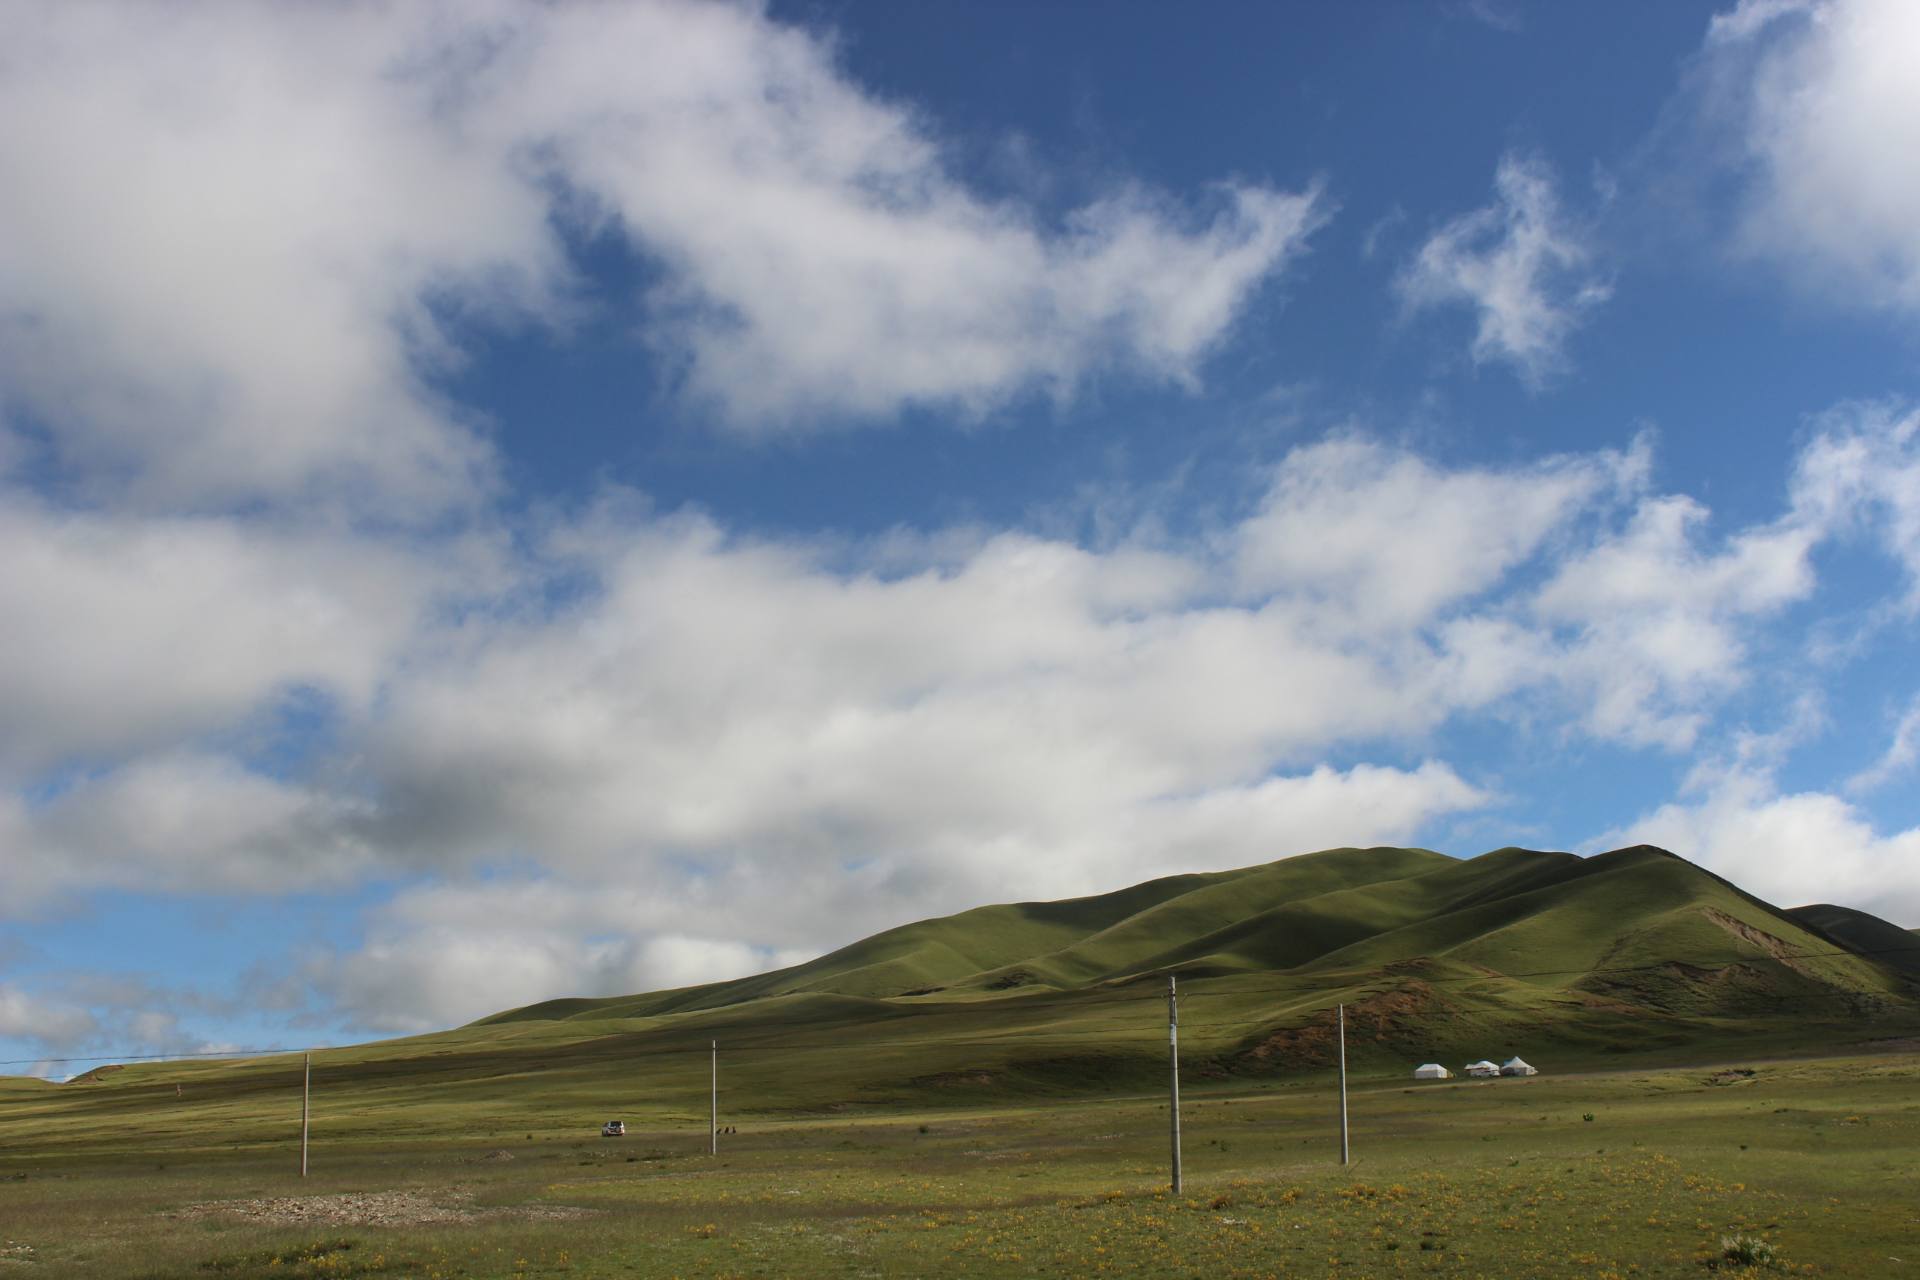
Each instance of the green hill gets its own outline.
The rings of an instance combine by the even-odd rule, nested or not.
[[[441,1033],[320,1052],[314,1059],[337,1133],[578,1132],[584,1117],[617,1113],[673,1125],[703,1122],[711,1042],[719,1041],[728,1114],[774,1116],[850,1106],[961,1107],[1000,1098],[1155,1090],[1165,1077],[1167,976],[1179,978],[1182,1052],[1195,1084],[1312,1079],[1333,1061],[1335,1005],[1346,1006],[1350,1063],[1361,1076],[1400,1077],[1420,1060],[1454,1063],[1518,1053],[1549,1072],[1603,1064],[1703,1061],[1888,1041],[1920,1031],[1920,975],[1892,961],[1885,921],[1831,907],[1784,912],[1667,852],[1641,846],[1590,857],[1507,848],[1464,861],[1422,849],[1337,849],[1231,871],[1171,877],[1084,899],[991,905],[886,931],[797,966],[732,981],[623,997],[554,999]],[[0,1122],[106,1144],[125,1116],[179,1115],[178,1141],[194,1143],[202,1107],[222,1117],[223,1142],[258,1116],[262,1134],[277,1131],[298,1063],[285,1057],[244,1062],[135,1064],[56,1088],[0,1093]]]
[[[1905,930],[1890,922],[1862,911],[1830,904],[1816,904],[1793,909],[1787,914],[1832,939],[1835,945],[1869,955],[1892,967],[1920,976],[1920,942],[1915,941],[1919,931]]]
[[[528,1022],[587,1022],[697,1014],[811,993],[854,997],[925,1015],[935,1006],[1043,993],[1086,993],[1166,972],[1199,981],[1263,979],[1274,991],[1390,975],[1409,965],[1432,973],[1425,981],[1466,982],[1523,1005],[1543,991],[1583,993],[1638,1006],[1650,1017],[1712,1014],[1713,990],[1679,998],[1685,970],[1715,969],[1725,989],[1797,997],[1906,998],[1899,955],[1885,955],[1887,923],[1837,907],[1782,912],[1668,852],[1643,846],[1587,858],[1509,848],[1464,861],[1420,849],[1337,849],[1227,872],[1166,878],[1091,898],[988,906],[890,930],[795,967],[733,981],[636,996],[552,1001],[484,1018],[476,1027]]]
[[[1185,1039],[1222,1076],[1306,1069],[1331,1061],[1334,1006],[1348,1005],[1355,1062],[1377,1070],[1402,1069],[1410,1058],[1452,1061],[1510,1052],[1567,1063],[1609,1061],[1618,1054],[1717,1055],[1749,1045],[1789,1049],[1913,1026],[1916,1004],[1913,979],[1857,921],[1840,931],[1780,910],[1666,851],[1641,846],[1588,858],[1507,847],[1466,861],[1421,849],[1337,849],[1221,873],[1172,877],[1089,898],[990,906],[892,929],[799,966],[729,982],[602,1000],[558,1000],[492,1016],[466,1030],[548,1037],[644,1026],[655,1036],[724,1035],[770,1051],[819,1025],[816,1000],[839,997],[837,1028],[863,1028],[916,1051],[892,1081],[874,1059],[862,1096],[889,1097],[918,1080],[949,1079],[997,1088],[1092,1086],[1102,1069],[1112,1083],[1146,1079],[1154,1067],[1141,1046],[1154,1031],[1166,975],[1178,976],[1186,1006],[1199,1012]],[[1088,1054],[1118,1055],[1138,1070],[1080,1064]]]

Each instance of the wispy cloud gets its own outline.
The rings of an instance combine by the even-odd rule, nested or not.
[[[1502,159],[1495,175],[1495,203],[1450,220],[1429,237],[1399,276],[1397,286],[1404,305],[1412,312],[1464,304],[1476,311],[1477,327],[1471,350],[1476,363],[1501,362],[1511,365],[1525,381],[1537,385],[1565,366],[1565,344],[1588,312],[1611,297],[1611,284],[1597,268],[1589,231],[1563,210],[1551,175],[1541,160],[1511,153]]]
[[[1873,791],[1909,772],[1920,762],[1920,697],[1916,697],[1899,720],[1893,731],[1887,749],[1873,765],[1850,778],[1846,785],[1848,792],[1857,795]]]

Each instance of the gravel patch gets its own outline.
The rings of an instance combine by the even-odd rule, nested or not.
[[[562,1219],[588,1216],[595,1211],[567,1205],[529,1205],[483,1209],[472,1206],[473,1192],[455,1189],[434,1194],[418,1191],[390,1191],[216,1201],[190,1205],[165,1216],[184,1219],[223,1217],[274,1225],[389,1226],[466,1223],[503,1218]]]

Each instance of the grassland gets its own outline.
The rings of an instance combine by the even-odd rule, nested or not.
[[[324,1100],[318,1109],[312,1177],[297,1178],[293,1123],[234,1144],[216,1115],[203,1116],[191,1146],[162,1141],[131,1111],[114,1142],[73,1152],[57,1142],[7,1142],[0,1158],[0,1269],[19,1276],[999,1276],[1132,1274],[1158,1276],[1706,1276],[1726,1234],[1766,1240],[1793,1273],[1860,1278],[1904,1274],[1920,1240],[1920,1060],[1892,1054],[1412,1086],[1403,1080],[1364,1080],[1352,1092],[1355,1164],[1343,1170],[1335,1159],[1331,1081],[1325,1072],[1198,1088],[1183,1105],[1186,1195],[1166,1194],[1167,1111],[1153,1096],[741,1118],[717,1159],[704,1154],[705,1129],[669,1112],[629,1112],[636,1132],[621,1140],[593,1138],[590,1124],[502,1135],[490,1124],[513,1106],[438,1115],[431,1132],[344,1132]],[[278,1198],[310,1211],[359,1204],[362,1221],[284,1223],[241,1216],[238,1205]]]
[[[1919,1263],[1919,1014],[1906,930],[1835,907],[1783,912],[1657,849],[1586,859],[1508,849],[1464,862],[1419,850],[1343,850],[1061,903],[1006,904],[891,930],[799,967],[729,983],[609,999],[551,1001],[440,1034],[316,1052],[313,1177],[295,1178],[299,1058],[126,1065],[61,1085],[0,1079],[0,1275],[1096,1275],[1703,1275],[1723,1233],[1764,1239],[1798,1269],[1871,1277]],[[1188,1194],[1165,1195],[1165,982],[1179,978]],[[1334,1005],[1347,1008],[1358,1164],[1344,1171],[1330,1160]],[[1519,1054],[1549,1073],[1532,1080],[1408,1087],[1411,1065]],[[717,1159],[704,1154],[710,1045],[720,1043],[723,1122],[739,1127]],[[627,1139],[594,1136],[610,1116],[629,1122]]]

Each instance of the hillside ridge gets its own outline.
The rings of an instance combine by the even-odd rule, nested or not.
[[[1886,930],[1910,938],[1891,924],[1844,908],[1781,910],[1667,850],[1640,844],[1587,857],[1508,846],[1466,859],[1414,847],[1335,848],[1219,872],[1178,874],[1071,899],[991,904],[890,928],[794,966],[728,981],[626,996],[557,999],[492,1015],[470,1025],[680,1018],[810,995],[874,1002],[875,1009],[1088,994],[1163,972],[1196,979],[1281,979],[1327,983],[1419,965],[1446,983],[1477,978],[1573,991],[1579,1001],[1648,1002],[1649,1015],[1664,1016],[1714,1003],[1710,993],[1651,990],[1671,981],[1625,981],[1665,965],[1740,969],[1745,982],[1785,998],[1813,1000],[1829,990],[1861,999],[1904,999],[1920,965],[1889,961]]]

